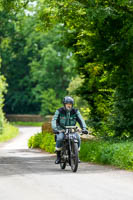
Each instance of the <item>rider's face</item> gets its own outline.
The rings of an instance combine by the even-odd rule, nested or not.
[[[68,103],[66,104],[65,105],[65,106],[67,110],[71,110],[72,106],[72,104]]]

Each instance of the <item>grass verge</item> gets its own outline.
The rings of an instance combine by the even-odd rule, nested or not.
[[[80,154],[80,158],[82,161],[93,162],[99,164],[105,164],[109,165],[116,166],[122,169],[128,169],[133,170],[133,141],[129,141],[113,142],[114,141],[110,142],[101,140],[89,140],[91,141],[82,142]]]
[[[24,122],[18,121],[16,122],[10,122],[10,124],[17,126],[34,126],[32,127],[37,126],[38,127],[43,125],[44,122]]]
[[[4,133],[0,134],[0,142],[4,142],[9,140],[15,137],[19,134],[19,132],[18,128],[15,127],[8,123],[5,123],[3,127],[3,132]]]

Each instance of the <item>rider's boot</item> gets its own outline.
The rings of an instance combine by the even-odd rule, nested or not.
[[[59,164],[61,160],[61,151],[57,151],[57,160],[56,158],[55,164]]]

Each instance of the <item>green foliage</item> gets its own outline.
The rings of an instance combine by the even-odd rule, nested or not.
[[[6,37],[8,37],[9,41],[7,46],[4,45],[0,47],[2,59],[2,72],[5,76],[7,80],[8,85],[9,85],[7,94],[5,97],[5,106],[4,108],[5,112],[12,113],[32,113],[32,111],[37,112],[39,106],[36,103],[34,94],[33,94],[31,89],[35,83],[33,83],[33,82],[30,75],[30,70],[28,66],[29,56],[33,56],[28,52],[26,53],[24,49],[26,44],[27,36],[28,36],[30,32],[28,24],[28,22],[22,21],[22,17],[24,21],[24,12],[20,13],[17,17],[10,15],[9,14],[5,12],[1,12],[1,14],[3,21],[3,27],[1,27],[1,31],[4,35],[6,32]],[[23,28],[26,26],[27,23],[27,29]],[[17,22],[17,20],[20,20],[20,23]],[[31,23],[31,27],[32,29],[32,25]],[[10,23],[7,22],[10,21]],[[6,25],[9,24],[8,26]]]
[[[66,90],[74,73],[75,62],[73,58],[71,50],[67,50],[61,42],[62,34],[59,34],[59,31],[64,28],[60,25],[56,25],[53,29],[46,33],[40,32],[37,30],[38,18],[35,14],[27,16],[26,11],[22,10],[16,15],[10,14],[5,11],[0,11],[0,16],[2,20],[2,24],[0,28],[1,33],[4,37],[1,44],[0,48],[2,60],[2,72],[5,76],[7,80],[9,86],[7,95],[5,97],[5,104],[4,111],[7,113],[12,113],[16,114],[21,113],[40,113],[41,108],[42,96],[44,97],[44,92],[51,88],[55,90],[56,94],[56,98],[60,101],[67,94]]]
[[[33,136],[32,135],[28,142],[28,147],[31,148],[39,148],[41,143],[42,143],[42,137],[43,139],[42,133],[39,133],[37,134]]]
[[[47,122],[45,122],[42,127],[42,132],[40,133],[35,134],[33,137],[32,135],[28,141],[28,147],[31,148],[39,148],[51,153],[54,153],[55,149],[55,138],[53,133],[52,135],[51,123]]]
[[[81,97],[78,90],[79,88],[82,84],[84,80],[82,79],[78,76],[74,78],[73,77],[70,83],[68,89],[67,87],[68,94],[74,98],[74,107],[77,107],[80,111],[86,121],[88,118],[88,116],[90,112],[90,109],[89,109],[87,101],[82,98]]]
[[[80,154],[80,159],[84,161],[94,162],[96,163],[107,164],[119,167],[123,169],[133,169],[133,141],[125,142],[126,141],[118,142],[111,142],[96,140],[91,140],[87,142],[82,142]]]
[[[28,1],[15,0],[9,1],[0,0],[0,15],[1,19],[0,34],[0,49],[2,60],[2,72],[5,76],[9,85],[5,103],[5,111],[11,113],[38,113],[41,111],[43,115],[48,114],[53,114],[56,106],[60,106],[61,99],[67,94],[66,88],[70,94],[76,99],[76,105],[80,108],[82,113],[88,121],[88,125],[92,127],[95,131],[96,135],[103,136],[114,136],[127,138],[133,136],[133,115],[132,111],[133,107],[133,66],[133,2],[129,0],[123,1],[114,1],[107,0],[95,1],[66,0],[62,1],[52,0],[39,0],[35,9],[30,7],[25,11],[20,8],[27,5]],[[81,79],[73,79],[70,85],[71,80],[77,71]],[[33,11],[32,14],[27,15],[26,11]],[[77,65],[74,63],[76,57]],[[19,15],[15,13],[19,10]],[[48,98],[51,101],[47,102]],[[75,65],[77,69],[75,72]],[[43,32],[38,31],[43,30]]]
[[[28,143],[28,147],[31,148],[40,148],[48,152],[53,153],[54,153],[55,147],[55,142],[54,135],[53,135],[49,133],[44,133],[46,134],[41,133],[37,133],[39,134],[36,134],[29,139]]]
[[[42,28],[54,26],[57,23],[62,23],[65,28],[64,35],[65,45],[69,47],[73,47],[76,57],[78,63],[77,70],[84,79],[84,81],[79,91],[80,95],[89,102],[90,113],[88,122],[95,130],[98,134],[103,135],[105,130],[107,130],[106,135],[108,134],[108,130],[111,130],[111,135],[115,135],[120,137],[131,136],[133,135],[133,115],[131,111],[133,108],[132,104],[133,78],[133,52],[133,2],[129,0],[123,1],[112,1],[108,0],[94,1],[67,0],[63,1],[51,0],[43,1],[42,7],[39,10]]]
[[[63,98],[63,97],[66,93],[66,88],[67,88],[70,81],[70,78],[73,76],[74,72],[73,73],[74,64],[75,64],[72,58],[70,57],[69,56],[70,52],[63,47],[58,44],[59,41],[55,43],[55,41],[52,41],[50,42],[54,44],[49,44],[41,50],[40,51],[38,56],[40,55],[41,57],[38,61],[35,54],[35,59],[33,59],[31,65],[30,63],[31,69],[31,71],[33,78],[37,83],[40,86],[36,87],[36,89],[39,94],[40,91],[40,94],[42,90],[46,90],[49,88],[54,88],[52,89],[56,90],[57,98]],[[56,34],[54,31],[53,34]],[[48,37],[48,35],[45,36]],[[51,39],[53,38],[48,38]]]
[[[56,95],[57,95],[55,91],[52,89],[48,89],[48,90],[43,92],[41,97],[42,101],[41,108],[41,115],[45,115],[43,116],[50,114],[54,114],[56,109],[57,109],[62,106],[62,104],[60,100],[58,99],[56,99]]]
[[[12,12],[17,11],[21,8],[26,7],[27,4],[31,1],[33,0],[22,0],[24,1],[20,0],[10,0],[12,1],[8,0],[0,0],[0,10],[4,10],[3,9],[9,12],[10,11],[11,12],[12,11],[14,11]]]
[[[113,115],[114,122],[114,127],[116,134],[116,136],[128,138],[129,137],[133,137],[133,115],[132,111],[133,107],[133,84],[132,80],[129,80],[129,76],[125,73],[125,74],[121,76],[121,78],[120,82],[121,82],[120,86],[117,86],[117,87],[114,98],[115,99],[114,110],[113,108],[114,116]]]
[[[4,102],[4,92],[6,92],[6,88],[7,84],[6,84],[4,76],[0,75],[0,134],[2,134],[3,130],[4,123],[5,121],[3,110]]]
[[[7,85],[5,79],[6,78],[2,75],[1,74],[1,63],[3,62],[2,57],[2,53],[1,49],[8,48],[9,48],[10,39],[9,36],[11,33],[13,28],[13,24],[10,24],[11,18],[9,17],[11,17],[10,13],[15,11],[15,8],[17,11],[18,7],[20,7],[26,5],[28,1],[26,0],[22,1],[24,2],[14,0],[10,1],[6,0],[0,0],[0,16],[1,20],[0,33],[0,134],[2,134],[0,137],[0,141],[6,140],[9,138],[13,137],[13,135],[12,131],[14,131],[14,136],[16,133],[16,132],[14,128],[6,123],[4,116],[3,110],[4,102],[4,93],[6,93],[6,89]],[[8,14],[8,15],[6,14],[7,12]],[[7,58],[9,56],[8,54]],[[6,130],[7,132],[4,131]],[[9,129],[10,127],[10,131]]]
[[[42,143],[40,146],[40,148],[46,150],[47,152],[54,153],[55,151],[55,142],[54,135],[51,134],[51,135],[48,133],[46,133],[43,138]]]
[[[15,137],[19,134],[19,132],[18,128],[13,126],[10,124],[6,122],[4,122],[2,129],[2,134],[0,136],[0,142],[4,142],[9,140]]]

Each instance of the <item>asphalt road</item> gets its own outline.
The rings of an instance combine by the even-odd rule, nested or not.
[[[79,168],[77,173],[72,173],[69,166],[65,171],[60,169],[59,165],[54,165],[55,156],[41,151],[40,150],[28,149],[27,145],[27,141],[29,137],[35,133],[40,131],[40,128],[27,127],[20,127],[20,136],[13,140],[7,143],[0,145],[0,200],[67,200],[133,200],[133,172],[126,171],[107,166],[103,166],[95,165],[87,163],[80,163]]]

